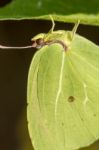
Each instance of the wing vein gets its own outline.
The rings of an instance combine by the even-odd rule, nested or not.
[[[62,62],[60,72],[59,79],[59,83],[58,90],[56,95],[55,104],[55,121],[57,117],[57,107],[59,98],[62,88],[62,83],[63,71],[65,58],[65,53],[63,52],[62,58]]]

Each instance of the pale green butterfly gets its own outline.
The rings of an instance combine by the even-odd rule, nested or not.
[[[86,39],[76,34],[75,33],[77,26],[75,26],[73,31],[65,31],[61,30],[57,31],[53,31],[54,23],[52,28],[48,34],[39,34],[33,38],[33,47],[41,48],[34,56],[30,67],[28,79],[28,93],[27,91],[28,105],[27,110],[28,126],[31,139],[33,145],[35,150],[75,150],[89,145],[95,141],[99,138],[99,91],[98,93],[99,85],[99,47],[93,43]]]

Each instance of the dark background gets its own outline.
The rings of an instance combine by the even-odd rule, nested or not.
[[[32,150],[31,142],[30,141],[27,128],[26,111],[27,102],[26,98],[27,82],[28,72],[30,63],[33,56],[36,51],[36,49],[15,50],[1,50],[0,48],[0,149],[3,150]],[[0,44],[7,46],[22,46],[31,45],[31,38],[35,35],[42,32],[48,32],[51,27],[51,21],[36,21],[28,20],[14,21],[8,20],[10,21],[0,21]],[[93,26],[88,26],[80,25],[77,32],[81,35],[85,37],[99,45],[99,27]],[[60,23],[56,22],[55,30],[60,29],[70,30],[72,29],[74,25],[72,24]],[[0,0],[0,7],[4,7],[6,3],[11,2],[11,0]],[[98,150],[93,148],[92,148],[92,150]]]

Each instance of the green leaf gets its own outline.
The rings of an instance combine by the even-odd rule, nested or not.
[[[97,0],[13,0],[11,3],[3,8],[0,8],[0,18],[1,20],[10,19],[48,19],[50,20],[49,14],[51,14],[53,16],[54,20],[68,22],[77,22],[77,20],[81,20],[81,23],[85,24],[98,25],[99,25],[99,1]]]
[[[28,103],[27,114],[29,131],[32,143],[35,149],[36,150],[75,150],[89,145],[98,139],[99,139],[99,91],[98,93],[99,85],[99,47],[93,43],[86,39],[78,35],[74,35],[73,39],[69,38],[72,32],[67,31],[55,31],[43,36],[45,45],[47,42],[47,46],[44,46],[36,53],[32,61],[29,72],[28,83],[28,90],[27,94],[28,98]],[[64,51],[63,43],[68,47]],[[36,36],[39,37],[39,35]]]

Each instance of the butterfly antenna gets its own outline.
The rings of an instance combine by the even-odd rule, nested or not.
[[[20,47],[12,47],[8,46],[0,45],[0,49],[26,49],[33,48],[33,46],[32,45]]]

